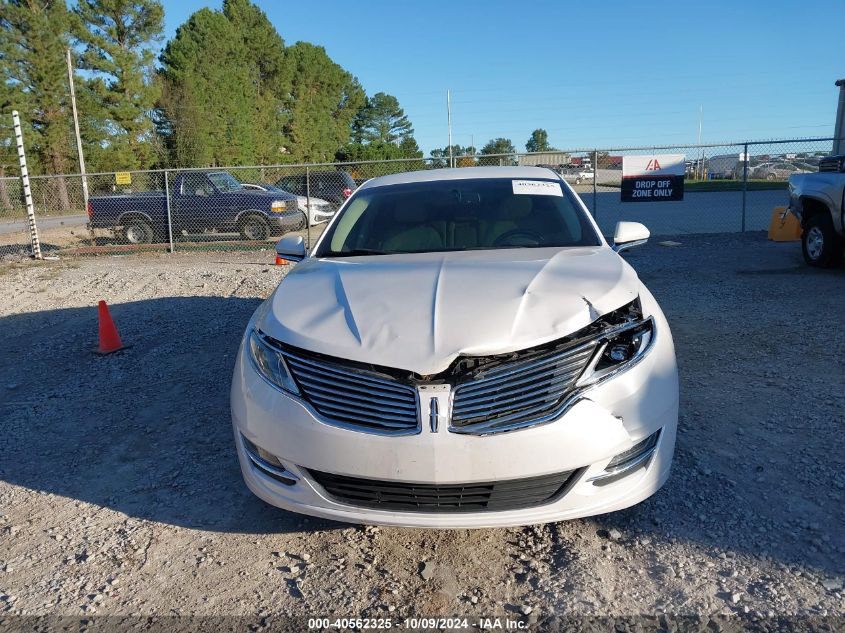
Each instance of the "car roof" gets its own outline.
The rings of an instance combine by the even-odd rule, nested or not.
[[[471,167],[434,169],[400,173],[377,177],[366,182],[359,189],[399,184],[430,182],[449,180],[459,180],[483,178],[517,179],[524,178],[539,178],[560,180],[559,175],[551,169],[531,166],[494,166],[492,167]]]

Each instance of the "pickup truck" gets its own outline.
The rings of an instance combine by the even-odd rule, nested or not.
[[[820,160],[818,173],[799,173],[791,175],[788,180],[789,192],[789,204],[788,211],[798,218],[802,228],[802,251],[806,263],[813,266],[830,268],[838,266],[842,259],[845,248],[845,155],[828,156]]]
[[[170,198],[170,214],[173,235],[210,233],[238,233],[246,240],[266,240],[271,236],[302,228],[306,222],[304,216],[298,209],[297,196],[285,191],[259,191],[244,188],[231,174],[221,171],[189,171],[178,173],[169,188]],[[168,213],[164,191],[145,192],[92,196],[89,200],[87,209],[91,228],[112,229],[119,238],[128,243],[137,244],[165,241],[168,236]]]

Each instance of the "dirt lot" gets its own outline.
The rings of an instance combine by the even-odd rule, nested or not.
[[[268,265],[272,253],[148,255],[5,264],[0,273],[0,422],[4,446],[0,460],[0,614],[272,615],[393,616],[449,614],[513,616],[540,623],[552,614],[628,616],[661,612],[703,617],[731,614],[773,622],[776,616],[828,616],[835,626],[845,624],[845,538],[843,504],[845,496],[845,331],[841,326],[845,270],[821,271],[803,267],[798,244],[772,244],[759,234],[683,237],[681,247],[649,245],[627,256],[663,306],[673,328],[681,373],[682,403],[675,469],[667,486],[637,507],[611,515],[523,529],[439,531],[355,527],[304,518],[263,505],[242,483],[234,451],[228,409],[228,388],[236,347],[250,314],[283,276],[284,269]],[[107,299],[129,350],[107,357],[96,357],[96,301]]]

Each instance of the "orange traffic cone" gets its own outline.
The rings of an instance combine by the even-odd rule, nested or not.
[[[98,305],[99,327],[99,346],[96,352],[103,355],[115,352],[124,348],[124,347],[111,316],[107,305],[104,300],[100,300]]]
[[[275,265],[285,265],[289,264],[289,261],[283,258],[278,255],[276,255],[275,260]]]

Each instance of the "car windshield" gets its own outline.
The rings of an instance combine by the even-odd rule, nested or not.
[[[518,248],[596,246],[601,244],[599,237],[574,196],[559,180],[487,178],[413,183],[366,188],[354,194],[338,219],[332,224],[316,253],[316,257],[325,257]]]
[[[243,188],[240,182],[236,180],[233,176],[225,172],[219,172],[215,173],[209,173],[208,176],[217,189],[222,192],[228,192],[241,190]]]

